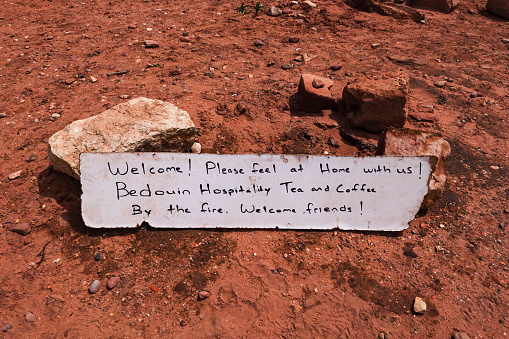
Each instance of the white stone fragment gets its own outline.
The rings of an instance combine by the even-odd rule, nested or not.
[[[76,121],[50,137],[48,144],[48,154],[54,169],[65,173],[77,179],[80,179],[79,158],[80,154],[84,152],[92,152],[96,153],[105,152],[181,152],[189,150],[195,139],[196,129],[187,112],[170,103],[157,100],[140,97],[118,105],[96,116],[86,119]]]

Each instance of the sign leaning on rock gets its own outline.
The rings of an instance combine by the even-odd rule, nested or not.
[[[405,229],[418,211],[428,190],[428,183],[432,167],[429,157],[370,157],[364,158],[296,155],[228,155],[165,153],[82,153],[81,157],[82,213],[86,226],[98,228],[135,227],[146,221],[153,227],[184,228],[215,227],[236,228],[341,229],[358,230],[395,231]]]

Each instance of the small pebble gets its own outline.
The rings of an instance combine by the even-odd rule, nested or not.
[[[99,289],[100,285],[100,281],[98,280],[94,280],[91,284],[88,290],[90,294],[95,294]]]
[[[198,298],[199,300],[203,300],[209,298],[210,296],[210,292],[203,290],[198,293]]]
[[[202,147],[200,143],[196,142],[192,145],[191,149],[192,153],[199,154],[201,153]]]
[[[322,88],[326,85],[325,84],[322,80],[315,78],[314,78],[312,82],[312,86],[315,88],[320,89],[318,88]]]
[[[281,67],[283,70],[288,70],[293,68],[293,64],[282,64]]]
[[[107,288],[110,290],[114,288],[118,285],[121,280],[120,277],[116,276],[112,276],[114,277],[110,277],[107,283]]]
[[[414,312],[418,314],[423,314],[426,312],[427,308],[427,306],[423,299],[419,297],[415,297],[413,308]]]
[[[470,339],[470,338],[466,333],[462,332],[457,332],[453,335],[453,339]]]
[[[447,82],[448,81],[443,80],[441,81],[439,81],[435,83],[435,86],[439,88],[442,88],[446,86]]]
[[[122,99],[130,99],[131,96],[130,95],[122,94],[124,95],[119,95],[119,98]]]
[[[470,92],[470,97],[472,98],[476,98],[482,96],[480,93],[476,92],[472,92],[471,94]]]
[[[90,80],[93,84],[94,83],[98,81],[97,78],[96,78],[92,76],[90,76]]]
[[[5,118],[7,116],[6,113],[0,113],[0,118]]]
[[[159,47],[159,43],[157,41],[153,40],[145,40],[144,42],[144,46],[147,48],[157,48]]]
[[[303,5],[308,7],[309,8],[315,8],[318,6],[315,3],[309,0],[305,0],[307,1],[303,1],[302,5],[303,3]]]
[[[8,177],[9,180],[14,180],[20,177],[22,173],[22,170],[18,170],[20,171],[17,171],[13,173],[11,173]]]
[[[291,43],[296,43],[300,41],[300,38],[296,36],[291,36],[293,37],[290,37],[288,41]]]
[[[12,328],[12,325],[10,324],[4,324],[4,326],[2,328],[2,332],[4,332],[4,333],[8,331],[8,330]]]
[[[328,142],[329,145],[336,148],[340,146],[339,145],[338,141],[333,138],[334,137],[329,137]]]
[[[247,108],[245,104],[238,102],[234,110],[234,114],[237,115],[242,115],[246,113],[247,112]]]
[[[62,116],[58,113],[53,113],[51,117],[55,119],[59,118]]]
[[[99,252],[95,253],[94,258],[96,261],[101,261],[105,259],[104,253],[102,251],[97,251]]]
[[[380,43],[375,43],[371,44],[371,47],[374,49],[380,47]]]
[[[189,32],[185,31],[181,34],[184,36],[188,36],[189,34]]]
[[[23,235],[26,235],[30,233],[31,231],[31,227],[29,223],[16,223],[18,224],[14,224],[7,226],[7,230]]]
[[[32,155],[30,155],[28,159],[25,161],[29,162],[32,162],[38,160],[38,156],[34,154]]]
[[[32,313],[30,312],[26,312],[25,315],[25,320],[30,323],[33,323],[37,321],[37,317]]]
[[[342,69],[343,66],[340,64],[336,64],[331,66],[330,65],[330,69],[334,71],[338,71],[338,70]]]
[[[260,40],[256,40],[255,39],[254,44],[256,47],[260,47],[264,45],[264,43]]]

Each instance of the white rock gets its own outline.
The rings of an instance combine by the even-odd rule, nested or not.
[[[419,297],[415,297],[413,308],[414,312],[418,314],[423,314],[426,312],[427,306],[423,299]]]
[[[20,171],[17,171],[13,173],[11,173],[8,177],[9,180],[14,180],[20,177],[22,173],[22,170],[18,170]]]
[[[317,6],[314,2],[307,0],[305,1],[303,1],[302,5],[303,3],[303,5],[308,7],[311,8],[316,8]]]
[[[197,154],[201,153],[202,147],[200,143],[196,142],[195,142],[191,148],[192,153],[196,153]]]
[[[79,157],[81,153],[88,152],[92,153],[99,152],[181,152],[189,150],[194,142],[196,129],[187,112],[170,103],[156,100],[139,97],[118,105],[96,116],[87,119],[75,121],[60,131],[51,136],[48,142],[48,154],[54,168],[75,178],[80,179]]]
[[[281,15],[282,15],[282,10],[274,6],[271,6],[267,11],[266,13],[268,16],[277,17]]]

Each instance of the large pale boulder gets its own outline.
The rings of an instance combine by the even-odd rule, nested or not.
[[[428,192],[423,201],[420,210],[424,211],[430,208],[433,204],[441,195],[445,186],[446,181],[445,168],[445,163],[451,152],[451,148],[448,142],[439,135],[435,133],[415,130],[390,128],[381,135],[378,144],[377,155],[394,156],[431,156],[432,172],[428,184]]]
[[[407,75],[403,73],[399,73],[382,78],[377,79],[364,77],[357,79],[346,85],[343,91],[343,99],[346,105],[348,117],[352,126],[361,128],[373,133],[380,132],[389,127],[403,127],[406,121],[407,115],[406,107],[408,91],[408,84],[409,80]]]
[[[493,14],[509,20],[509,0],[488,0],[486,5],[486,9]]]
[[[48,154],[54,169],[67,174],[79,180],[80,176],[79,159],[80,154],[86,152],[182,152],[190,149],[195,141],[196,129],[187,112],[170,103],[157,100],[139,97],[113,107],[98,115],[87,119],[75,121],[50,137],[48,144]]]

